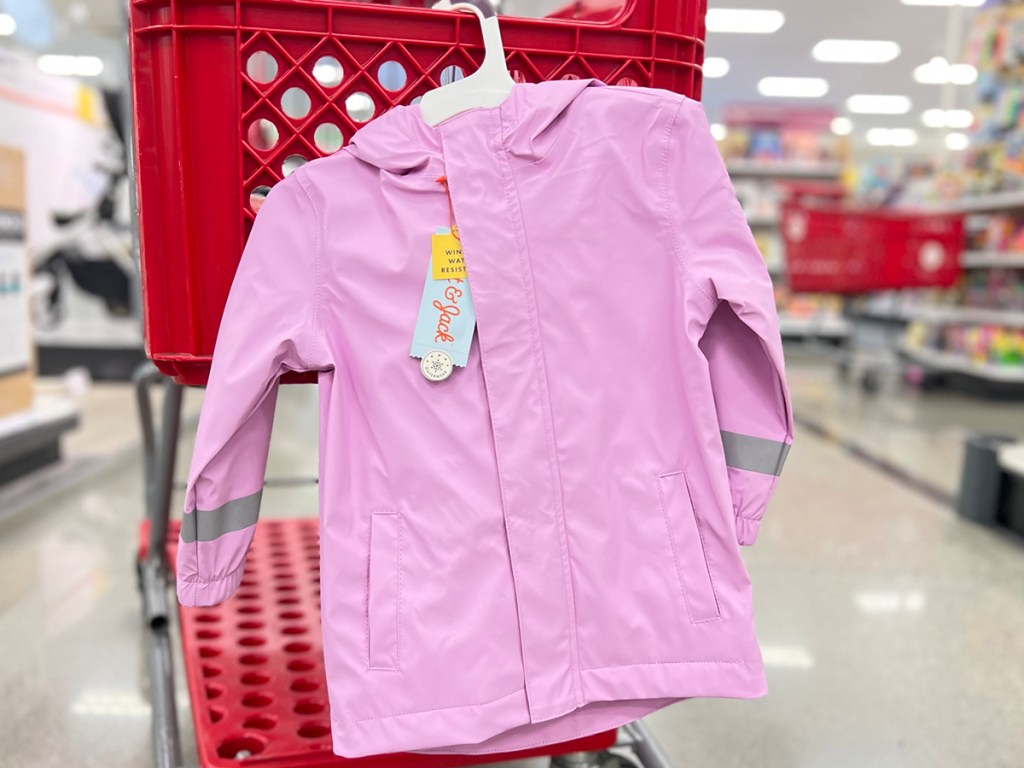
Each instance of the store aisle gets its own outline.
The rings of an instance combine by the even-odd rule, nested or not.
[[[950,512],[854,459],[834,444],[800,433],[758,545],[746,553],[755,584],[759,632],[767,664],[771,695],[762,701],[688,701],[650,717],[650,724],[677,765],[851,768],[1017,766],[1024,743],[1024,675],[1024,602],[1020,598],[1024,569],[1021,543],[959,521]],[[17,702],[0,721],[1,764],[29,768],[149,765],[149,713],[143,679],[142,637],[131,561],[143,487],[137,458],[0,521],[0,646],[9,662],[0,669],[0,701]],[[277,406],[280,429],[272,445],[270,476],[312,475],[315,462],[315,390],[288,387]],[[264,498],[267,515],[310,514],[315,502],[315,485],[270,488]],[[186,701],[181,700],[187,759],[194,764]]]
[[[1024,424],[1024,401],[1002,401],[985,399],[948,389],[920,392],[901,383],[899,370],[894,367],[887,371],[882,392],[866,395],[854,380],[844,382],[840,378],[834,361],[791,348],[787,352],[787,378],[795,412],[803,425],[824,433],[833,439],[854,446],[874,458],[949,497],[954,497],[958,490],[965,439],[972,434],[1008,434],[1019,438]]]

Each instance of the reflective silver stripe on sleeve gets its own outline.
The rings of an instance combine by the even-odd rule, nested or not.
[[[181,540],[185,543],[212,541],[226,533],[240,530],[256,524],[262,495],[262,489],[251,495],[230,501],[218,508],[211,510],[195,510],[184,515],[181,527]]]
[[[722,430],[721,434],[727,465],[733,468],[776,476],[780,474],[791,444]]]

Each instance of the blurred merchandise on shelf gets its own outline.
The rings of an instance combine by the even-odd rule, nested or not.
[[[994,268],[1024,270],[1024,222],[1009,214],[996,212],[989,215],[973,215],[967,219],[966,251],[963,256],[962,263],[965,269],[980,270]]]
[[[1024,6],[1010,4],[993,6],[977,14],[968,38],[964,56],[965,62],[977,69],[975,121],[969,149],[963,153],[962,172],[959,176],[960,194],[969,195],[1024,190],[1024,120],[1022,114],[1024,99]]]
[[[954,304],[956,300],[956,287],[948,289],[933,288],[902,290],[877,291],[860,298],[854,303],[854,311],[858,314],[881,320],[910,320],[914,315],[931,307]]]
[[[818,293],[794,293],[787,287],[779,284],[775,289],[776,303],[780,310],[791,317],[803,319],[818,318],[825,316],[837,316],[841,314],[843,309],[842,299],[838,295]]]
[[[929,161],[916,161],[908,162],[894,158],[883,158],[852,164],[846,178],[851,201],[865,206],[922,207],[933,201],[936,187],[936,168],[934,163]]]
[[[763,228],[754,228],[754,235],[755,242],[763,257],[770,274],[778,274],[782,269],[781,243],[777,231],[768,231]]]
[[[846,140],[835,135],[831,129],[831,122],[837,114],[832,108],[798,108],[769,104],[728,105],[724,110],[723,121],[726,132],[719,145],[727,164],[756,162],[766,167],[773,165],[790,165],[810,171],[820,169],[831,172],[836,165],[845,161],[848,149]]]
[[[769,272],[780,293],[778,307],[784,336],[792,339],[843,338],[848,327],[841,313],[841,302],[824,297],[793,297],[786,288],[786,261],[780,228],[782,204],[792,187],[799,186],[843,190],[837,183],[842,176],[848,152],[848,141],[832,133],[831,124],[836,114],[832,108],[804,108],[767,104],[728,105],[723,112],[724,125],[720,127],[719,146],[732,178],[734,187]]]
[[[949,374],[1002,385],[1001,393],[1024,395],[1024,144],[1024,6],[1004,5],[989,8],[977,14],[966,48],[965,60],[979,70],[970,148],[934,179],[934,196],[950,202],[945,207],[966,212],[964,250],[961,256],[962,278],[952,290],[935,293],[910,292],[889,301],[889,317],[908,323],[902,347],[907,358],[934,374]],[[865,310],[879,313],[882,299]]]
[[[844,316],[842,298],[833,294],[794,293],[786,286],[776,282],[775,297],[779,314],[780,330],[784,339],[791,340],[800,340],[810,338],[832,340],[842,340],[849,334],[849,324]]]
[[[964,277],[962,293],[962,302],[965,307],[1024,312],[1024,272],[1018,269],[989,269],[981,271],[972,271]]]
[[[929,350],[949,355],[978,366],[990,366],[1020,368],[1024,365],[1024,328],[1009,328],[997,325],[953,324],[936,324],[925,322],[912,322],[908,328],[905,342],[907,348]]]
[[[1020,250],[1024,247],[1024,226],[1013,217],[1005,214],[994,214],[988,217],[977,217],[980,221],[980,226],[972,227],[968,233],[967,244],[968,249],[997,251]]]
[[[734,180],[734,188],[738,199],[748,219],[755,223],[768,222],[778,218],[781,194],[777,184],[762,179],[746,178],[741,177]]]

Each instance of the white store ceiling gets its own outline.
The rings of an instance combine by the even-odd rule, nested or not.
[[[970,107],[974,86],[943,86],[918,84],[913,77],[914,68],[937,56],[958,56],[973,9],[906,5],[897,0],[709,0],[711,8],[775,9],[786,17],[780,31],[764,35],[708,32],[706,55],[728,59],[731,70],[722,78],[705,80],[704,101],[710,117],[719,120],[724,105],[731,103],[788,103],[805,106],[833,106],[843,115],[847,98],[856,94],[902,95],[909,98],[913,108],[905,115],[852,115],[854,147],[865,149],[864,134],[871,128],[914,128],[921,142],[909,151],[919,155],[941,147],[946,130],[924,127],[920,116],[928,108]],[[104,84],[113,86],[122,75],[123,55],[120,51],[125,0],[0,0],[0,12],[7,3],[29,4],[48,2],[53,11],[53,42],[40,52],[101,56],[107,65]],[[896,41],[901,52],[892,62],[881,64],[849,64],[816,62],[810,53],[815,44],[826,38],[884,40]],[[819,99],[767,99],[758,94],[757,81],[766,76],[819,77],[828,81],[828,93]],[[563,4],[565,0],[508,0],[521,12],[540,11]]]
[[[778,9],[786,18],[779,32],[764,35],[708,33],[705,55],[727,58],[731,68],[724,78],[705,80],[703,100],[712,119],[720,118],[723,105],[734,102],[788,103],[809,106],[830,105],[853,120],[855,145],[861,146],[868,128],[914,128],[922,138],[917,152],[941,145],[946,131],[926,128],[920,118],[926,108],[971,107],[974,86],[949,86],[943,104],[943,86],[918,84],[913,77],[914,68],[937,56],[959,57],[973,9],[906,5],[896,0],[710,0],[711,8],[733,8]],[[811,52],[816,43],[828,38],[896,41],[901,52],[892,62],[881,64],[824,63],[814,60]],[[830,89],[821,99],[767,99],[758,95],[757,82],[765,76],[812,76],[826,79]],[[844,108],[848,97],[858,94],[902,95],[911,99],[911,109],[906,115],[849,115]],[[953,21],[952,52],[947,53],[947,34]]]
[[[66,21],[71,29],[80,25],[85,27],[93,34],[119,37],[123,26],[123,14],[128,0],[48,0],[56,19]]]

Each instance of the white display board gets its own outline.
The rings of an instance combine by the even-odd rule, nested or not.
[[[109,178],[103,169],[109,163],[121,163],[121,147],[110,127],[99,92],[73,79],[48,75],[40,71],[33,60],[0,48],[0,145],[19,149],[24,153],[26,168],[26,228],[30,257],[39,258],[61,240],[61,234],[53,219],[55,214],[69,214],[93,207],[104,193]]]
[[[136,313],[123,314],[110,308],[101,292],[89,292],[80,285],[66,265],[75,260],[83,270],[93,262],[112,261],[133,281],[136,277],[127,222],[129,218],[124,177],[124,150],[107,114],[101,93],[89,83],[72,78],[48,75],[40,71],[34,59],[0,47],[0,145],[20,149],[25,158],[25,232],[30,268],[43,271],[35,276],[29,295],[33,306],[34,342],[40,349],[67,347],[87,349],[142,348],[141,327]],[[119,215],[116,224],[99,220],[99,204],[118,183],[126,194],[110,196],[117,201]],[[6,322],[0,325],[6,336]]]

